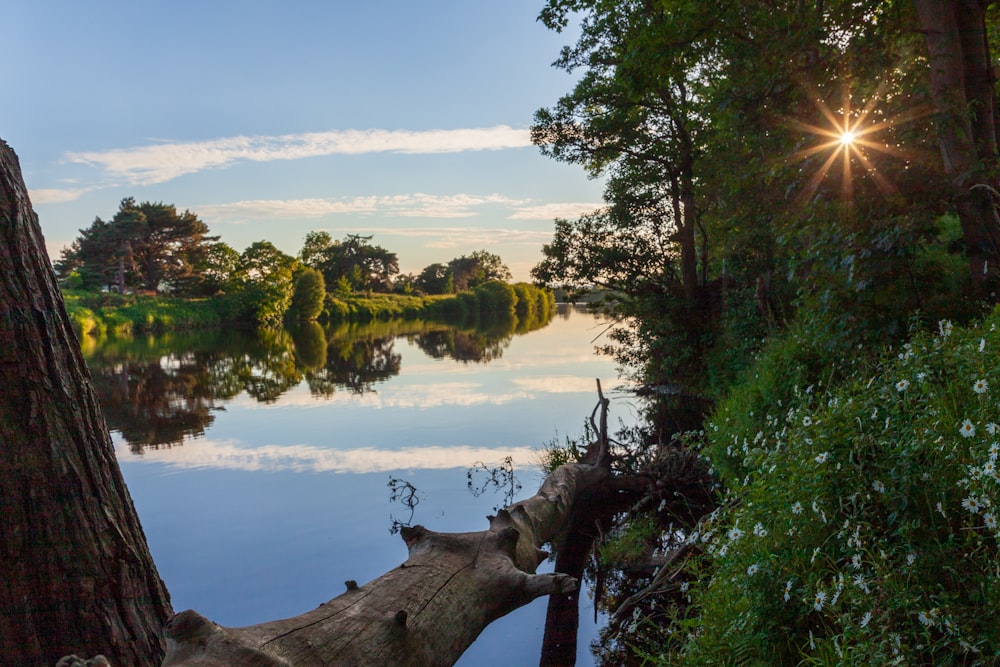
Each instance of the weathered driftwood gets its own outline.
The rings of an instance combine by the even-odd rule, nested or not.
[[[437,533],[418,526],[401,531],[410,553],[406,562],[362,587],[347,581],[348,591],[318,608],[295,617],[242,628],[224,628],[189,610],[174,616],[166,627],[167,655],[163,666],[280,665],[310,666],[331,665],[373,666],[396,665],[452,665],[489,623],[540,596],[578,589],[578,580],[563,574],[535,574],[536,567],[546,557],[539,547],[555,539],[566,528],[577,497],[585,488],[600,484],[610,475],[604,467],[567,463],[548,476],[536,495],[501,510],[485,531],[468,533]]]

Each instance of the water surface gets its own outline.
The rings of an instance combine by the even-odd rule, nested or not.
[[[490,489],[477,497],[467,489],[467,472],[479,462],[491,467],[511,457],[521,497],[532,494],[540,481],[539,448],[552,440],[579,435],[596,401],[595,377],[613,398],[612,417],[634,421],[631,399],[619,392],[613,363],[594,354],[592,342],[605,325],[584,311],[561,307],[551,324],[532,331],[474,331],[421,323],[382,323],[276,332],[222,331],[91,344],[85,351],[99,389],[119,458],[154,557],[177,610],[193,608],[222,625],[240,626],[301,613],[343,592],[346,579],[365,583],[406,560],[406,546],[390,530],[395,520],[422,524],[435,531],[485,530],[485,516],[507,502],[502,490]],[[492,624],[460,661],[461,665],[538,664],[546,602],[543,598]],[[414,515],[390,498],[390,479],[406,480],[419,490]],[[595,633],[592,606],[583,600],[580,664],[591,663],[585,646]],[[477,486],[487,481],[484,473],[473,475]]]

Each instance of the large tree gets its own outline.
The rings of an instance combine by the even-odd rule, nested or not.
[[[509,281],[512,275],[509,269],[498,255],[485,250],[473,251],[469,256],[463,255],[450,261],[448,267],[453,283],[454,291],[462,291],[475,288],[492,280]]]
[[[393,277],[399,273],[398,258],[396,254],[382,247],[371,243],[372,236],[349,234],[341,241],[334,241],[327,232],[313,232],[307,234],[300,256],[306,264],[322,271],[327,285],[333,286],[338,284],[352,290],[390,291]]]
[[[74,271],[80,274],[86,287],[98,281],[106,285],[116,285],[121,292],[128,286],[155,291],[166,285],[178,292],[197,291],[199,280],[198,270],[205,260],[209,245],[219,238],[208,235],[208,227],[191,211],[178,212],[173,205],[146,202],[138,203],[131,196],[122,200],[118,211],[110,222],[96,218],[89,228],[80,231],[80,237],[64,250],[56,267],[64,281]]]
[[[987,11],[993,0],[915,0],[921,31],[925,35],[929,64],[930,87],[936,113],[937,137],[955,208],[960,218],[971,272],[974,280],[981,283],[986,277],[1000,275],[1000,216],[997,209],[1000,198],[1000,177],[998,173],[996,75],[988,38]]]
[[[134,508],[119,469],[104,418],[49,263],[39,225],[24,186],[15,154],[0,140],[0,415],[0,648],[5,664],[49,665],[69,653],[105,654],[116,665],[156,665],[164,652],[159,631],[171,612],[167,591],[158,576]]]
[[[279,325],[292,304],[294,281],[294,273],[297,260],[285,254],[268,241],[257,241],[245,249],[229,282],[229,297],[235,308],[234,315],[238,318],[266,325]]]

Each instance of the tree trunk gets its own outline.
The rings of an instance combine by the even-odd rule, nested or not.
[[[983,285],[988,277],[1000,275],[1000,219],[996,210],[997,184],[992,175],[997,164],[994,104],[995,94],[991,62],[986,39],[984,4],[977,0],[914,0],[928,49],[931,93],[935,105],[940,148],[960,220],[972,278],[975,284]]]
[[[220,667],[224,665],[273,665],[377,667],[444,666],[453,664],[489,623],[540,596],[578,589],[577,580],[564,574],[533,574],[546,555],[538,549],[566,530],[578,494],[607,480],[610,474],[604,467],[585,464],[566,464],[548,476],[535,496],[501,510],[485,532],[438,534],[419,526],[401,531],[410,553],[405,563],[362,587],[348,581],[346,593],[300,616],[242,628],[222,628],[189,609],[172,618],[166,629],[168,653],[163,666]]]
[[[156,665],[163,654],[160,631],[171,611],[167,591],[159,578],[113,452],[110,437],[52,271],[37,220],[31,207],[15,153],[0,139],[0,574],[0,654],[5,665],[52,665],[64,654],[105,654],[114,665]]]

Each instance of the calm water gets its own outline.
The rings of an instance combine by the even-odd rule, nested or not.
[[[177,610],[194,608],[222,625],[245,625],[301,613],[342,592],[347,579],[367,582],[407,559],[401,537],[390,533],[393,519],[410,521],[410,510],[390,500],[389,479],[402,479],[417,487],[419,501],[411,521],[442,532],[486,529],[485,516],[507,502],[502,492],[491,489],[477,497],[467,489],[467,471],[478,462],[493,466],[512,456],[521,497],[533,493],[540,481],[538,449],[549,441],[579,434],[596,401],[595,377],[612,397],[612,418],[634,422],[636,409],[626,393],[619,392],[613,363],[594,354],[592,340],[604,330],[602,323],[585,312],[562,307],[549,325],[529,332],[470,332],[414,322],[255,334],[230,331],[92,343],[84,350],[98,386],[121,464],[157,564]],[[492,624],[461,659],[461,666],[538,664],[546,602],[544,598]],[[580,664],[591,664],[587,643],[594,635],[593,610],[585,597],[581,617]]]

